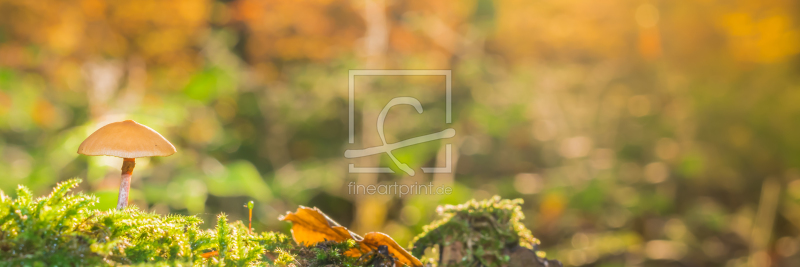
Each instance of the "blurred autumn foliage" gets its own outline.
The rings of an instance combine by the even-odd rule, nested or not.
[[[77,145],[92,131],[114,120],[133,119],[162,132],[178,149],[176,156],[138,160],[131,201],[137,206],[160,213],[196,214],[209,221],[222,210],[235,219],[247,218],[243,203],[255,199],[254,228],[261,230],[289,229],[277,216],[300,205],[316,206],[355,232],[385,231],[403,246],[435,217],[435,207],[493,195],[525,199],[526,222],[549,255],[571,266],[798,266],[800,259],[800,116],[798,2],[785,0],[613,1],[509,1],[255,0],[210,1],[0,0],[0,189],[10,195],[19,183],[42,195],[58,182],[77,176],[88,181],[81,189],[99,195],[104,208],[114,207],[121,158],[77,156]],[[453,69],[454,175],[356,175],[347,173],[347,78],[349,69]],[[369,196],[347,194],[347,183],[433,183],[453,186],[453,195]],[[366,82],[367,92],[385,96],[418,91],[438,98],[444,92],[423,89],[427,80],[391,80]],[[427,166],[442,160],[439,143],[396,151],[404,160]],[[386,122],[391,140],[418,135],[427,123],[410,124],[408,128]],[[374,135],[372,105],[358,105],[360,134]],[[425,102],[426,114],[440,110],[432,100]],[[371,145],[375,137],[367,137],[356,144]]]

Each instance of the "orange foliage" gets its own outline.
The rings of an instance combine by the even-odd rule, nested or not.
[[[329,241],[343,242],[349,239],[355,240],[360,246],[347,252],[348,256],[354,257],[358,257],[371,251],[376,251],[379,246],[383,245],[387,246],[390,254],[397,258],[399,265],[405,264],[411,266],[422,266],[422,263],[394,241],[392,238],[385,234],[378,232],[371,232],[366,234],[363,238],[343,227],[328,217],[316,208],[301,207],[294,213],[289,212],[279,220],[288,221],[292,223],[292,235],[295,242],[299,244],[312,245],[320,242]]]

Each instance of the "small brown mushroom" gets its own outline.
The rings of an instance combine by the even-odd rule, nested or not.
[[[161,135],[153,129],[132,120],[126,120],[124,121],[111,123],[102,127],[93,133],[82,142],[78,149],[79,154],[91,156],[113,156],[123,158],[121,181],[119,193],[117,209],[122,209],[127,205],[129,196],[130,184],[132,173],[135,166],[135,158],[157,156],[170,156],[176,152],[175,147]]]

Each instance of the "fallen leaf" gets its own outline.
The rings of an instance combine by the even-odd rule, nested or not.
[[[205,258],[209,258],[213,256],[217,256],[218,255],[218,251],[212,251],[208,252],[201,254],[201,257]]]
[[[419,267],[423,264],[387,235],[379,232],[371,232],[362,237],[350,231],[346,228],[340,225],[316,208],[310,208],[301,206],[295,213],[288,212],[286,215],[279,218],[282,221],[288,221],[292,223],[292,228],[291,230],[294,241],[299,244],[310,246],[320,242],[329,241],[343,242],[349,239],[353,239],[359,244],[359,248],[355,248],[347,252],[346,255],[352,257],[359,257],[363,254],[378,250],[378,246],[383,245],[387,246],[390,254],[397,258],[397,266],[407,265],[414,267]]]
[[[413,267],[422,266],[422,262],[413,256],[389,236],[380,232],[370,232],[365,235],[362,241],[357,241],[361,246],[362,253],[366,253],[370,251],[377,250],[379,245],[387,245],[390,254],[397,258],[398,267],[404,264]],[[364,251],[365,247],[369,250]]]
[[[353,239],[357,241],[362,238],[334,221],[316,208],[311,208],[300,206],[295,214],[290,212],[278,219],[284,221],[290,221],[292,224],[292,237],[297,244],[302,244],[310,246],[320,242],[329,241],[343,242],[349,239]]]

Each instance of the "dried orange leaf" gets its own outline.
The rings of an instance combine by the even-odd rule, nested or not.
[[[348,230],[329,218],[316,208],[310,208],[301,206],[295,213],[288,212],[286,215],[279,218],[282,221],[288,221],[292,223],[292,228],[291,230],[294,241],[298,244],[302,244],[309,246],[325,241],[332,241],[341,242],[349,239],[360,240],[361,238]]]
[[[363,240],[358,242],[362,250],[363,251],[366,246],[371,251],[377,250],[379,245],[387,245],[390,254],[397,258],[397,266],[401,266],[404,264],[410,266],[422,266],[422,262],[413,256],[389,236],[380,232],[370,232],[365,235]]]
[[[218,255],[218,251],[211,251],[209,252],[203,253],[200,255],[204,258],[209,258],[213,256],[217,256]]]
[[[359,245],[359,247],[346,252],[346,255],[352,257],[358,257],[371,251],[376,251],[381,244],[387,246],[389,253],[396,257],[398,266],[406,265],[414,267],[421,267],[422,263],[394,241],[391,237],[383,233],[377,232],[373,232],[369,233],[363,238],[335,222],[316,208],[301,207],[294,213],[288,212],[287,215],[281,217],[280,220],[292,222],[292,235],[295,242],[299,244],[310,246],[323,241],[332,241],[341,242],[351,239],[355,240]]]

